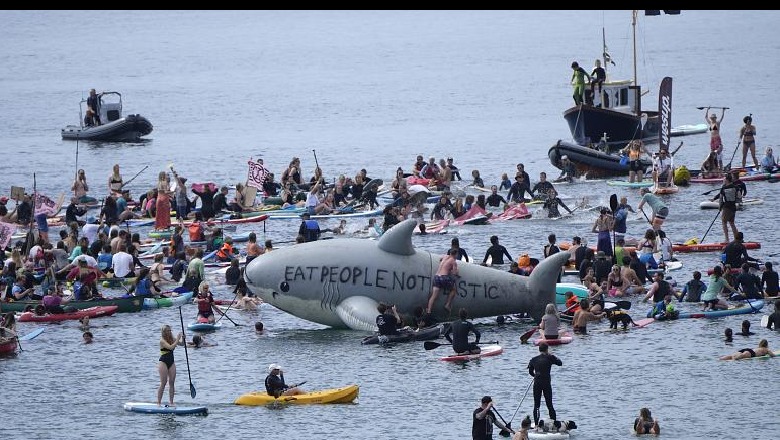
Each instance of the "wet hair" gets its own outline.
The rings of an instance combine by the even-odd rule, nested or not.
[[[548,235],[548,240],[550,243],[554,243],[556,240],[556,236],[555,234],[552,234]]]
[[[498,236],[494,235],[490,237],[490,240],[491,244],[497,244],[498,242]]]
[[[701,272],[697,271],[694,271],[693,274],[693,279],[696,280],[700,280],[701,278]]]
[[[730,327],[726,327],[724,331],[724,334],[727,342],[731,342],[733,339],[733,331]]]
[[[539,351],[543,353],[546,353],[548,350],[548,344],[545,342],[541,342],[539,345]]]
[[[468,318],[468,313],[466,309],[465,308],[461,308],[459,311],[459,317],[464,320]]]
[[[198,335],[194,335],[196,336],[193,336],[192,343],[197,347],[198,347],[203,343],[203,339],[202,336]]]
[[[759,342],[758,346],[764,348],[768,347],[768,343],[767,339],[763,339]]]
[[[747,124],[753,121],[751,116],[746,116],[743,118],[743,122]]]
[[[255,330],[257,331],[261,331],[264,329],[264,325],[261,321],[257,321],[255,324]]]
[[[531,421],[530,416],[526,415],[526,417],[522,420],[521,424],[521,428],[526,429],[530,428],[531,426]]]

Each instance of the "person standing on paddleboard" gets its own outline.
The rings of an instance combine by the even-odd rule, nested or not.
[[[160,406],[166,383],[168,384],[169,394],[169,406],[174,406],[176,370],[174,359],[173,351],[180,343],[184,342],[183,336],[180,332],[176,338],[173,337],[170,325],[162,325],[160,344],[160,356],[158,364],[158,370],[160,378],[160,384],[157,391],[157,405]]]
[[[652,208],[652,217],[650,222],[654,230],[660,229],[669,213],[669,208],[660,198],[653,194],[649,188],[646,187],[641,189],[642,197],[638,205],[637,209],[641,211],[646,202]]]
[[[533,387],[534,406],[533,410],[534,424],[539,426],[541,397],[544,396],[550,419],[556,420],[556,413],[553,404],[553,397],[550,374],[552,365],[562,366],[562,361],[554,355],[548,353],[548,345],[543,342],[539,344],[539,350],[540,354],[536,356],[529,361],[528,368],[529,375],[534,376]]]

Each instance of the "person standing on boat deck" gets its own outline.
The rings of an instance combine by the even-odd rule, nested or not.
[[[155,220],[155,230],[164,230],[170,227],[171,206],[170,201],[170,183],[168,173],[164,171],[160,171],[158,175]]]
[[[723,169],[722,152],[723,148],[720,133],[720,128],[723,118],[725,115],[725,106],[722,110],[721,116],[719,119],[714,113],[710,114],[711,107],[707,107],[705,111],[705,121],[709,128],[711,136],[710,141],[710,145],[711,151],[717,152],[717,157],[719,168]]]
[[[499,244],[499,240],[498,236],[494,235],[490,237],[490,241],[491,245],[486,252],[485,256],[483,260],[482,265],[487,265],[487,260],[489,256],[491,259],[491,265],[504,264],[503,256],[505,255],[509,261],[513,261],[513,259],[505,247]]]
[[[759,162],[756,156],[755,136],[756,132],[756,128],[752,123],[752,116],[745,116],[743,119],[744,125],[740,130],[740,136],[742,140],[742,168],[745,168],[748,150],[751,153],[755,169],[759,169]]]
[[[587,77],[589,82],[591,81],[591,76],[581,67],[579,65],[577,61],[573,61],[571,65],[573,72],[570,82],[574,85],[573,97],[575,105],[582,105],[584,101],[585,83],[585,77]]]
[[[177,345],[185,342],[182,332],[177,337],[173,337],[170,325],[163,325],[161,332],[161,338],[159,343],[160,349],[160,355],[158,365],[158,370],[160,378],[160,384],[157,391],[157,405],[160,406],[166,383],[168,384],[169,394],[169,406],[175,406],[174,401],[175,390],[176,368],[173,352]]]
[[[91,125],[96,126],[102,125],[99,110],[100,112],[100,96],[96,94],[96,90],[93,88],[89,90],[89,95],[86,101],[87,107],[87,113],[91,115]]]
[[[539,344],[539,350],[540,354],[532,358],[528,364],[528,372],[533,378],[533,395],[534,399],[533,416],[535,425],[539,425],[541,398],[544,396],[550,419],[556,420],[556,413],[553,403],[553,396],[550,373],[552,365],[562,366],[562,361],[554,355],[548,353],[548,344],[543,342]]]
[[[471,322],[467,320],[468,314],[465,308],[459,309],[459,320],[454,321],[448,328],[444,336],[452,345],[454,352],[458,354],[464,353],[469,354],[477,354],[481,352],[479,345],[481,334]],[[474,343],[470,343],[468,340],[469,333],[473,333],[475,337]]]
[[[108,194],[120,194],[122,190],[123,184],[123,179],[120,173],[120,169],[119,164],[114,164],[111,174],[108,179]]]
[[[437,271],[433,279],[432,291],[428,302],[427,313],[432,313],[433,307],[437,298],[442,290],[448,294],[444,308],[449,313],[451,310],[451,304],[457,291],[456,281],[459,276],[457,262],[456,258],[458,254],[458,249],[450,248],[445,256],[442,258]]]
[[[660,229],[669,213],[669,209],[665,203],[657,196],[651,193],[650,189],[645,187],[640,190],[642,197],[638,205],[638,210],[642,212],[642,208],[646,202],[652,208],[652,216],[650,220],[652,227],[656,230]]]
[[[597,59],[595,61],[595,65],[590,75],[591,79],[590,81],[591,89],[595,94],[597,85],[598,87],[598,93],[601,94],[603,89],[603,84],[606,79],[606,73],[605,69],[601,65],[601,60]]]
[[[493,440],[493,424],[503,430],[514,433],[515,431],[497,419],[492,410],[493,406],[493,402],[491,396],[484,396],[481,400],[481,405],[473,411],[472,420],[472,440]]]

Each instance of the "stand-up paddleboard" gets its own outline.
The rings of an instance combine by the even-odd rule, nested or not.
[[[613,186],[622,187],[637,188],[652,187],[655,183],[651,180],[644,180],[640,182],[631,182],[624,180],[608,180],[606,185]]]
[[[677,136],[683,136],[695,134],[704,133],[709,129],[708,125],[704,123],[698,124],[689,124],[676,126],[671,128],[670,132],[670,136],[676,137]]]
[[[31,331],[31,332],[19,337],[19,341],[24,341],[31,340],[35,338],[44,332],[45,328],[44,327],[40,327],[35,330]],[[763,324],[764,328],[767,324]]]
[[[744,198],[741,202],[737,204],[737,209],[743,209],[744,206],[753,205],[758,205],[763,204],[764,200],[761,198]],[[720,209],[720,204],[718,201],[714,201],[708,200],[700,203],[700,209]]]
[[[477,354],[455,354],[447,356],[441,358],[442,361],[467,361],[484,357],[500,355],[503,351],[503,348],[499,345],[495,344],[493,345],[488,345],[481,348],[481,352]]]
[[[222,322],[213,323],[209,323],[193,322],[187,325],[187,329],[191,331],[212,331],[222,328]]]
[[[195,406],[179,405],[175,406],[159,405],[159,407],[156,403],[132,402],[128,402],[123,405],[125,410],[138,413],[157,414],[197,415],[207,415],[207,406]]]
[[[537,432],[534,430],[528,430],[528,436],[529,440],[559,440],[570,439],[570,433],[548,432]]]
[[[534,345],[537,346],[544,342],[551,346],[554,345],[558,345],[571,343],[574,340],[571,334],[567,332],[560,332],[558,339],[547,339],[543,336],[535,339],[533,342]]]

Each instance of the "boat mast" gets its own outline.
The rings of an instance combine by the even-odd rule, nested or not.
[[[606,28],[602,27],[602,61],[603,67],[605,71],[605,75],[606,77],[607,70],[607,49],[605,35],[605,29]],[[604,79],[607,80],[606,78]]]
[[[632,10],[632,30],[633,52],[633,60],[634,82],[634,86],[638,85],[637,76],[637,71],[636,48],[636,29],[638,10]]]

